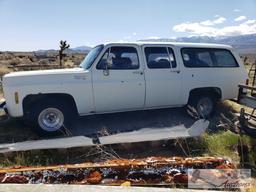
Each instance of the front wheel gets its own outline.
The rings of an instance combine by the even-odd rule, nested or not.
[[[34,106],[33,107],[30,112],[30,119],[34,125],[34,126],[39,134],[48,135],[52,135],[57,134],[60,130],[64,128],[68,128],[71,122],[71,118],[69,117],[72,115],[68,115],[68,111],[67,107],[66,107],[60,103],[49,101],[51,102],[45,102],[39,103]]]
[[[215,110],[216,103],[216,99],[209,95],[197,95],[193,97],[189,103],[192,107],[194,107],[200,117],[205,118],[206,118],[212,115]]]

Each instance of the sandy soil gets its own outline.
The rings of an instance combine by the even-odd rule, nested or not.
[[[158,129],[170,127],[177,125],[184,124],[188,128],[192,125],[195,120],[189,116],[186,112],[185,108],[175,108],[171,109],[164,109],[143,111],[127,112],[111,114],[95,115],[81,117],[75,121],[75,122],[69,129],[71,135],[76,136],[83,135],[91,137],[97,134],[111,134],[128,131],[137,130],[145,128],[151,128]],[[41,136],[37,135],[33,128],[23,123],[23,121],[18,119],[14,119],[5,125],[0,127],[0,143],[10,142],[17,141],[24,141],[30,139],[35,139],[46,138]],[[61,133],[55,137],[64,136]]]

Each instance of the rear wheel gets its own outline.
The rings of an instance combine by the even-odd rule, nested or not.
[[[217,101],[213,96],[205,94],[201,95],[197,94],[198,95],[194,95],[190,100],[189,105],[190,105],[195,108],[195,109],[200,117],[205,118],[209,117],[210,116],[214,113],[216,104],[216,100]]]
[[[61,129],[65,128],[69,128],[71,123],[71,116],[73,115],[69,115],[69,112],[72,113],[72,110],[68,109],[64,104],[64,102],[56,102],[52,101],[42,102],[39,101],[38,104],[34,105],[30,112],[30,116],[29,118],[30,120],[33,124],[39,134],[48,135],[53,135],[59,133]]]

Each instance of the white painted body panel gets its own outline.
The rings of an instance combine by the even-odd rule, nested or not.
[[[140,69],[120,70],[109,70],[109,75],[104,75],[102,70],[96,69],[96,66],[92,67],[93,81],[93,87],[95,103],[95,111],[100,113],[104,112],[115,111],[130,110],[137,109],[141,109],[144,107],[145,95],[145,84],[144,73],[140,75],[140,72],[143,72],[143,65],[140,65]],[[110,44],[104,48],[103,53],[112,45]],[[140,52],[140,46],[132,46],[137,49],[138,53]],[[139,55],[139,62],[143,64],[142,59]]]
[[[57,93],[64,93],[72,95],[76,103],[77,108],[79,113],[83,113],[86,111],[93,111],[94,109],[92,92],[91,73],[81,68],[77,68],[73,69],[53,70],[40,71],[22,72],[11,73],[5,76],[3,83],[4,87],[4,97],[6,98],[7,108],[10,115],[14,117],[18,117],[23,116],[23,111],[22,102],[24,98],[28,95],[34,94]],[[15,104],[14,95],[15,91],[19,93],[19,104]],[[89,100],[91,102],[85,102]]]
[[[187,104],[190,91],[195,88],[212,87],[220,88],[222,93],[222,100],[237,97],[238,83],[246,83],[247,75],[238,55],[233,50],[231,46],[208,44],[174,43],[159,43],[138,42],[134,43],[114,43],[106,44],[104,48],[92,65],[88,70],[82,68],[51,70],[23,72],[16,72],[5,75],[3,81],[4,96],[6,100],[8,112],[13,117],[23,117],[23,111],[22,101],[28,95],[34,94],[55,93],[64,93],[73,96],[79,115],[86,115],[100,113],[107,113],[167,107],[182,106]],[[231,50],[239,64],[239,67],[233,68],[188,68],[184,66],[180,51],[184,47],[221,48]],[[102,70],[97,70],[96,66],[107,47],[112,46],[132,46],[137,49],[140,64],[140,68],[135,70],[109,70],[109,75],[105,76]],[[177,64],[177,68],[171,69],[148,69],[146,63],[143,47],[150,45],[159,46],[167,46],[173,48]],[[16,91],[19,96],[19,103],[15,104],[14,94]],[[179,73],[174,71],[180,71]]]
[[[151,44],[141,47],[143,48],[142,52],[143,52],[144,61],[145,65],[145,72],[146,92],[146,96],[145,107],[148,108],[162,107],[171,106],[179,106],[184,105],[184,104],[181,99],[182,83],[181,78],[179,61],[177,59],[177,67],[172,69],[149,69],[146,64],[146,59],[144,51],[143,51],[145,47],[157,46],[162,47],[164,46],[162,45],[149,45]],[[166,45],[166,47],[171,47],[174,51],[175,53],[175,47],[170,45]]]
[[[236,59],[239,64],[239,67],[225,68],[187,68],[183,65],[181,65],[181,72],[183,88],[182,91],[182,97],[183,103],[188,103],[189,94],[190,90],[197,88],[211,87],[215,87],[220,88],[221,92],[221,100],[232,99],[238,96],[238,84],[245,84],[248,77],[245,69],[239,57],[236,53],[231,50]]]

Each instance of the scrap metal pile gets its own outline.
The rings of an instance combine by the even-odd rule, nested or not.
[[[169,158],[159,157],[148,157],[150,158],[138,159],[119,159],[109,160],[99,163],[82,163],[82,164],[50,166],[42,167],[23,167],[5,168],[0,170],[0,183],[26,183],[37,184],[41,183],[48,184],[89,184],[112,185],[121,185],[125,183],[130,183],[128,184],[137,186],[144,185],[160,185],[187,184],[188,180],[187,172],[188,168],[213,169],[219,169],[234,168],[234,165],[222,158],[210,157],[201,157],[191,158],[173,157]]]

